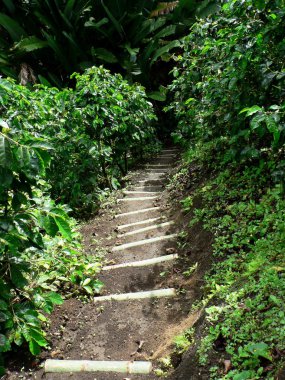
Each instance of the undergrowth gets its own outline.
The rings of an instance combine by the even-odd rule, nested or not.
[[[201,304],[206,308],[206,321],[202,339],[198,339],[198,353],[200,365],[212,366],[208,376],[214,379],[274,379],[284,362],[285,344],[285,311],[284,258],[285,236],[284,215],[285,203],[284,194],[285,162],[284,65],[281,57],[284,50],[284,25],[285,21],[284,2],[279,0],[228,0],[221,2],[219,11],[205,20],[198,20],[192,27],[188,36],[182,40],[183,54],[176,56],[177,66],[173,70],[174,79],[169,88],[172,92],[172,99],[166,110],[174,111],[178,126],[172,137],[186,148],[185,163],[181,177],[189,191],[181,205],[187,211],[195,213],[190,225],[200,222],[213,234],[214,265],[206,278],[205,297]],[[201,200],[202,207],[193,210],[192,203],[196,196]],[[204,177],[203,184],[199,186],[193,167]],[[190,184],[183,178],[190,174]],[[222,368],[224,359],[227,364]]]
[[[204,298],[196,307],[203,306],[206,311],[206,320],[201,338],[197,337],[199,363],[203,366],[212,366],[209,376],[213,379],[231,379],[235,380],[258,379],[273,379],[284,362],[285,342],[285,292],[284,241],[285,233],[284,216],[285,202],[282,186],[273,182],[270,173],[278,163],[277,157],[265,157],[260,161],[221,167],[218,160],[210,163],[207,157],[212,156],[214,143],[210,143],[201,150],[190,149],[186,155],[186,162],[207,167],[212,173],[211,178],[182,201],[182,206],[185,212],[189,212],[194,197],[202,198],[202,208],[191,209],[195,216],[191,219],[189,227],[199,222],[203,223],[204,228],[212,232],[214,239],[213,250],[214,264],[205,279]],[[212,354],[219,352],[219,360],[214,365]],[[229,360],[230,364],[225,371],[224,360]],[[203,153],[208,150],[208,156]]]

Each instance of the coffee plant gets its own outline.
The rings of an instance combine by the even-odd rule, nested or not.
[[[147,101],[143,88],[138,85],[130,85],[118,74],[114,75],[101,67],[88,69],[83,75],[73,74],[76,81],[76,86],[74,90],[68,89],[61,90],[39,86],[30,91],[28,88],[16,85],[13,81],[2,81],[6,87],[2,96],[5,102],[5,114],[8,122],[24,130],[43,135],[45,140],[53,145],[51,164],[47,170],[47,178],[50,185],[53,199],[69,204],[76,213],[95,211],[98,206],[102,190],[108,187],[117,188],[120,177],[125,174],[129,165],[142,158],[143,154],[150,152],[155,145],[153,122],[155,118],[151,104]]]
[[[20,86],[10,79],[0,79],[0,375],[4,373],[3,354],[15,346],[28,345],[31,353],[37,355],[41,348],[48,345],[43,327],[54,305],[62,304],[62,296],[76,295],[89,296],[101,290],[102,283],[95,278],[100,268],[100,258],[83,253],[75,221],[69,215],[72,209],[77,213],[97,209],[101,194],[108,188],[117,188],[120,177],[126,173],[129,165],[140,159],[155,146],[154,130],[152,124],[155,119],[151,104],[146,100],[143,88],[138,85],[130,85],[119,75],[113,75],[104,68],[90,68],[84,75],[73,75],[76,82],[75,89],[59,89],[40,86],[31,88]]]

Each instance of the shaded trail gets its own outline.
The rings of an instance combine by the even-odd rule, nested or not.
[[[179,333],[179,326],[185,328],[185,322],[193,322],[189,316],[189,311],[194,296],[192,291],[180,294],[179,289],[180,285],[173,275],[173,267],[177,258],[177,228],[172,210],[167,203],[165,190],[166,176],[171,170],[177,156],[177,151],[165,150],[148,164],[139,173],[135,174],[115,206],[97,218],[97,225],[89,224],[83,228],[86,239],[86,247],[92,252],[93,247],[92,238],[100,229],[105,238],[99,243],[107,246],[109,253],[106,258],[108,260],[99,277],[105,284],[102,294],[94,299],[94,303],[83,304],[76,299],[67,300],[52,316],[50,336],[53,343],[52,351],[45,354],[45,369],[36,372],[33,378],[52,380],[65,380],[71,378],[75,380],[156,379],[154,372],[156,361],[161,355],[165,345],[173,340],[173,335]],[[145,367],[151,370],[149,374],[134,374],[111,372],[70,372],[74,360],[98,362],[103,361],[132,361],[146,362]],[[65,373],[58,373],[56,367],[63,364],[63,360],[68,360]],[[50,372],[55,365],[55,372]]]

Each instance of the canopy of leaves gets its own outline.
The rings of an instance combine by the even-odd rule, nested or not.
[[[113,0],[54,0],[40,1],[6,0],[0,6],[0,72],[16,79],[19,72],[21,64],[26,63],[32,68],[43,84],[47,81],[59,87],[68,80],[70,75],[75,71],[80,72],[96,63],[103,64],[115,71],[123,73],[128,80],[138,80],[150,89],[158,87],[159,79],[162,73],[167,74],[167,68],[161,71],[161,62],[169,60],[173,51],[179,44],[177,40],[194,20],[194,16],[201,10],[201,14],[205,14],[206,5],[213,3],[209,0],[201,1],[196,0],[173,2],[160,2],[156,0],[122,0],[114,2]],[[154,67],[159,59],[160,65],[159,70]]]

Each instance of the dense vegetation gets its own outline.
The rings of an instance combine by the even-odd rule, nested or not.
[[[206,280],[204,305],[207,315],[202,340],[197,342],[199,363],[212,366],[208,377],[239,380],[252,379],[273,379],[282,363],[282,353],[285,349],[284,270],[284,206],[285,153],[284,84],[285,75],[283,62],[284,44],[285,10],[283,1],[239,1],[231,0],[225,2],[218,14],[204,21],[195,23],[189,35],[184,40],[184,54],[177,57],[178,65],[173,71],[174,81],[170,87],[174,95],[172,103],[167,109],[175,112],[178,122],[178,129],[174,136],[175,140],[181,142],[187,150],[185,169],[194,163],[201,168],[207,168],[207,180],[200,189],[195,191],[182,203],[187,206],[192,203],[193,196],[202,198],[202,208],[196,209],[193,224],[201,220],[207,229],[213,232],[215,264]],[[224,358],[231,361],[225,373],[220,365]],[[214,348],[219,345],[219,357],[213,360]]]
[[[206,279],[204,299],[194,307],[206,308],[206,320],[201,331],[190,330],[177,340],[177,345],[188,347],[187,339],[197,346],[197,358],[200,364],[209,368],[209,378],[241,380],[252,379],[273,379],[284,361],[285,343],[284,277],[285,111],[284,98],[285,72],[283,59],[284,51],[285,6],[283,0],[170,1],[128,1],[50,0],[42,1],[4,0],[0,6],[0,72],[9,78],[0,80],[0,375],[4,370],[1,355],[16,346],[27,345],[34,355],[47,344],[43,327],[54,304],[61,304],[63,296],[81,295],[85,297],[99,291],[102,285],[95,277],[100,267],[100,255],[90,257],[83,252],[74,217],[85,216],[97,210],[101,201],[112,189],[116,189],[129,167],[156,147],[156,117],[148,98],[162,101],[168,99],[165,109],[171,117],[175,116],[178,125],[172,139],[184,147],[186,153],[181,175],[193,175],[193,167],[203,176],[203,185],[192,190],[182,203],[185,211],[190,211],[194,198],[200,198],[202,206],[194,211],[192,223],[200,222],[214,234],[214,265]],[[93,67],[95,62],[122,74],[114,74],[102,67]],[[165,86],[171,79],[166,75],[171,68],[173,79],[167,90]],[[224,359],[229,360],[226,372],[221,365]],[[21,82],[25,87],[16,84],[19,73]],[[144,88],[135,81],[147,87],[147,97]]]
[[[0,71],[6,75],[16,78],[21,70],[21,78],[24,83],[28,81],[33,82],[38,79],[41,83],[61,86],[69,80],[69,76],[75,71],[80,72],[95,64],[103,64],[114,71],[120,72],[131,81],[136,80],[148,87],[149,91],[160,88],[161,80],[165,80],[168,70],[168,65],[173,49],[179,45],[178,39],[191,24],[194,19],[195,14],[203,14],[207,12],[214,2],[210,0],[203,1],[195,0],[163,2],[156,0],[122,0],[118,1],[108,0],[54,0],[40,1],[4,0],[0,6]],[[163,92],[153,94],[154,97],[163,97]]]
[[[20,345],[28,341],[31,353],[38,354],[40,348],[47,345],[41,323],[47,321],[45,314],[51,312],[54,304],[62,303],[62,298],[55,292],[60,292],[66,295],[92,294],[100,289],[102,285],[95,276],[100,266],[99,257],[86,255],[82,251],[75,221],[68,216],[71,209],[63,204],[68,203],[77,212],[94,211],[107,190],[118,186],[120,177],[125,174],[129,163],[141,158],[144,152],[150,151],[155,144],[154,130],[151,124],[155,117],[142,87],[128,84],[120,75],[113,75],[105,69],[96,67],[88,69],[83,75],[75,74],[76,85],[74,90],[68,89],[61,90],[39,86],[32,90],[16,84],[11,79],[0,79],[1,126],[0,137],[0,292],[0,354],[10,349],[13,344]],[[0,362],[0,374],[4,364]]]

